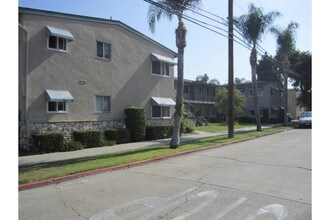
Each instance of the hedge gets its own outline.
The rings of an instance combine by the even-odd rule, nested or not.
[[[128,143],[131,142],[131,137],[130,130],[128,129],[109,129],[104,132],[104,136],[109,140],[114,140],[118,144]]]
[[[125,122],[126,128],[130,130],[131,134],[131,139],[133,142],[144,141],[146,134],[146,119],[145,112],[144,108],[138,107],[132,107],[125,109],[126,119],[125,117]]]
[[[73,131],[72,135],[75,142],[76,141],[77,141],[84,145],[84,147],[88,148],[97,147],[101,146],[102,132],[103,131],[98,131],[89,130],[85,131]]]
[[[171,125],[161,125],[157,126],[147,126],[146,129],[146,140],[152,140],[168,138],[172,136],[173,128],[173,126]]]
[[[37,153],[44,153],[57,152],[62,150],[64,145],[64,134],[60,133],[50,132],[46,132],[48,133],[41,133],[33,134],[32,137],[34,149]]]

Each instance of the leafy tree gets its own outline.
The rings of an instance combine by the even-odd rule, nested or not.
[[[291,54],[289,58],[291,66],[290,66],[293,71],[294,72],[289,72],[289,77],[293,79],[294,83],[292,85],[296,89],[300,90],[301,92],[300,96],[297,99],[297,104],[302,107],[306,107],[310,110],[312,110],[312,105],[311,101],[312,93],[312,56],[310,52],[300,52],[295,50]]]
[[[220,81],[216,79],[213,79],[209,81],[209,84],[211,84],[215,85],[220,86]]]
[[[280,16],[280,12],[273,11],[267,14],[263,14],[262,8],[258,8],[251,4],[249,6],[249,10],[248,14],[242,15],[234,20],[238,21],[235,24],[242,34],[244,38],[248,43],[252,44],[252,50],[250,56],[251,73],[252,77],[253,100],[255,112],[257,131],[261,131],[261,125],[258,100],[257,91],[256,72],[257,58],[257,54],[256,47],[261,40],[264,33],[269,29],[273,22],[276,17]]]
[[[201,0],[157,0],[155,4],[150,5],[147,16],[149,25],[151,32],[155,32],[156,21],[158,21],[163,17],[167,18],[171,20],[174,14],[178,19],[178,26],[175,32],[176,38],[176,45],[178,49],[178,55],[177,72],[178,76],[177,85],[177,91],[175,111],[174,118],[174,125],[172,138],[170,144],[170,148],[177,148],[180,142],[180,137],[181,111],[183,104],[183,89],[184,67],[184,49],[186,46],[186,34],[187,30],[183,21],[182,15],[188,10],[194,9],[201,4]]]
[[[228,91],[227,87],[221,87],[216,90],[215,100],[216,104],[215,105],[218,112],[223,113],[226,117],[227,119],[228,109]],[[243,113],[246,103],[246,99],[244,95],[240,91],[235,88],[234,89],[234,114],[237,115]]]
[[[258,75],[257,81],[276,82],[283,84],[282,83],[281,71],[280,70],[276,64],[276,60],[272,57],[266,54],[265,56],[264,54],[258,62],[257,69],[257,77]]]
[[[285,99],[284,106],[284,124],[287,125],[288,123],[288,119],[287,115],[288,109],[288,90],[287,86],[288,80],[288,74],[290,66],[289,58],[290,54],[295,48],[295,34],[297,27],[298,29],[298,24],[295,22],[290,22],[286,29],[282,29],[278,27],[274,27],[270,29],[272,33],[276,36],[277,46],[277,54],[280,59],[282,63],[283,70],[284,76],[284,101]]]

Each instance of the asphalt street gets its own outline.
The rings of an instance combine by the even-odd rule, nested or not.
[[[288,131],[214,149],[211,149],[140,166],[109,172],[65,182],[55,185],[51,185],[19,192],[19,219],[31,219],[35,220],[54,219],[89,219],[93,220],[110,219],[214,219],[241,219],[245,220],[262,219],[311,219],[311,183],[312,179],[311,158],[311,129],[294,129]]]

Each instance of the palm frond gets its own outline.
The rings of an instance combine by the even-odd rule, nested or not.
[[[299,25],[298,24],[298,23],[291,21],[287,27],[287,28],[283,30],[282,28],[278,27],[273,27],[270,29],[273,34],[275,35],[277,43],[277,52],[281,57],[286,56],[295,48],[295,41],[296,43],[295,37],[296,31]]]
[[[282,15],[278,12],[276,11],[268,12],[270,13],[264,15],[263,12],[262,8],[257,8],[254,4],[250,4],[249,6],[249,10],[248,14],[242,15],[238,18],[237,17],[237,22],[235,23],[236,27],[240,30],[246,41],[251,44],[255,45],[259,42],[261,42],[263,34],[268,30],[275,19]]]
[[[178,16],[179,20],[181,19],[182,15],[185,11],[194,9],[200,5],[201,5],[201,0],[157,0],[155,5],[150,5],[147,15],[149,26],[150,31],[153,33],[155,32],[156,24],[162,17],[167,18],[167,19],[171,20],[173,15],[174,15]]]

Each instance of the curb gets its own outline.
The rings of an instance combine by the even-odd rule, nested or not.
[[[106,172],[119,170],[142,165],[149,163],[155,162],[171,158],[186,155],[195,152],[212,149],[214,148],[221,147],[250,140],[258,138],[254,136],[255,137],[251,137],[244,139],[238,140],[226,143],[223,143],[192,150],[172,154],[158,157],[144,160],[125,164],[114,166],[109,167],[101,168],[94,170],[86,171],[74,174],[58,177],[48,179],[29,183],[19,185],[19,191],[21,191],[35,188],[49,185],[54,184],[58,184],[62,182],[84,177],[98,174]]]

